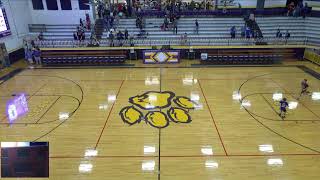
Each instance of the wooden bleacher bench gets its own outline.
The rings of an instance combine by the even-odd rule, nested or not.
[[[275,49],[211,49],[206,51],[207,54],[208,52],[208,56],[207,60],[200,61],[202,62],[200,63],[207,64],[241,64],[262,64],[270,64],[279,63],[282,59],[287,58],[291,59],[295,57],[295,53],[293,49],[283,49],[279,50]]]
[[[124,63],[127,58],[127,52],[124,50],[51,50],[49,51],[42,51],[41,60],[42,58],[42,64],[45,66],[57,66],[78,65],[103,65],[116,64],[120,64]]]

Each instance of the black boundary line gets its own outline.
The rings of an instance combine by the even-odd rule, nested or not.
[[[306,73],[310,75],[319,80],[320,80],[320,74],[317,72],[305,66],[297,65],[297,69],[298,68],[302,70]]]
[[[278,116],[283,120],[285,119],[281,117],[277,111],[273,108],[272,104],[270,104],[270,102],[265,98],[263,94],[260,94],[260,95],[265,101],[269,106],[277,115]]]
[[[48,109],[47,107],[47,109],[35,123],[38,124],[38,123],[46,114],[56,103],[61,97],[62,96],[58,96],[58,98],[56,98],[56,99],[49,107]]]
[[[248,112],[253,115],[263,119],[266,120],[271,121],[282,122],[282,120],[277,119],[273,119],[262,116],[251,111],[247,109]],[[317,119],[309,119],[297,120],[293,120],[287,119],[284,121],[299,122],[319,122],[320,120],[319,118],[319,120]],[[252,94],[248,94],[243,97],[242,100],[244,100],[251,96],[256,95],[261,95],[270,94],[274,94],[272,93],[250,93]]]
[[[158,180],[160,180],[161,174],[160,169],[161,171],[161,163],[160,165],[161,161],[161,128],[159,128],[158,141]],[[160,71],[160,75],[159,73],[160,79],[160,84],[159,89],[160,87],[160,94],[162,91],[162,67],[160,67],[159,69]],[[160,112],[162,112],[162,108],[160,108]]]
[[[39,125],[51,123],[57,121],[59,121],[59,119],[55,119],[55,120],[48,121],[37,123],[34,122],[30,123],[18,123],[20,122],[14,123],[0,123],[0,124],[9,125],[25,125],[34,124],[32,125],[37,124]],[[48,95],[44,94],[46,95],[33,95],[36,97],[51,97],[49,96],[55,97],[59,97],[59,96],[63,97],[67,97],[71,98],[75,100],[77,100],[78,104],[77,106],[79,106],[80,102],[81,101],[77,98],[73,96],[65,95]],[[12,97],[10,96],[0,96],[1,97]],[[74,113],[75,110],[74,110],[70,113]]]
[[[247,108],[243,106],[243,107],[248,114],[258,123],[265,128],[271,132],[286,140],[287,140],[299,146],[314,152],[319,153],[320,153],[320,151],[317,150],[312,148],[299,143],[289,138],[288,138],[277,132],[259,120],[253,115],[249,112]],[[267,73],[269,74],[264,74],[255,76],[248,79],[241,84],[238,90],[239,94],[241,92],[241,88],[249,81],[256,78],[268,75],[271,75],[271,73]],[[243,98],[239,100],[240,104],[242,104]]]
[[[0,82],[1,80],[0,85],[1,85],[5,82],[18,74],[24,70],[25,69],[19,68],[17,69],[16,69],[1,77],[0,78]]]
[[[63,121],[46,133],[32,141],[33,142],[37,141],[42,138],[48,135],[63,124],[69,120],[76,112],[80,107],[84,98],[84,93],[82,87],[76,82],[70,79],[64,77],[48,75],[19,75],[22,76],[26,76],[26,77],[28,76],[33,77],[33,76],[40,77],[48,77],[61,79],[71,82],[71,83],[76,85],[79,89],[81,93],[81,99],[80,99],[78,107],[74,110],[75,111],[71,113],[68,119]]]
[[[269,79],[280,88],[284,90],[284,92],[287,92],[285,93],[290,94],[291,97],[296,100],[304,107],[312,114],[320,120],[320,116],[314,112],[307,106],[301,101],[297,98],[292,95],[293,94],[287,93],[288,91],[287,89],[282,86],[277,82],[271,78]],[[320,73],[319,76],[320,77]],[[320,78],[318,79],[320,80]]]

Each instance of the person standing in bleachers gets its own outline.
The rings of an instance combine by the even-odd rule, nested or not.
[[[232,39],[234,39],[236,36],[236,27],[234,26],[232,26],[230,30],[230,34]]]
[[[124,34],[125,40],[128,40],[129,34],[127,29],[126,27]]]
[[[279,27],[278,30],[277,28],[276,38],[280,38],[281,35],[282,37],[281,32]]]
[[[178,31],[177,20],[176,18],[173,22],[173,30],[176,35]]]
[[[195,28],[196,34],[199,34],[199,24],[197,18],[195,21]]]
[[[88,13],[86,13],[86,26],[87,30],[91,30],[91,21]]]
[[[285,43],[287,44],[288,39],[292,36],[291,35],[288,30],[287,30],[285,34]]]

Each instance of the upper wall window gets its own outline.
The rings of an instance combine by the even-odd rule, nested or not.
[[[79,9],[82,10],[90,10],[89,0],[79,0]]]
[[[42,0],[32,0],[33,8],[35,10],[43,10],[44,8]]]
[[[58,10],[58,7],[57,0],[46,0],[47,5],[47,9],[50,10]]]
[[[72,10],[71,1],[72,0],[60,0],[61,5],[61,9],[64,10]]]

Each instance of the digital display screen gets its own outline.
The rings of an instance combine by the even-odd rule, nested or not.
[[[26,114],[29,111],[27,101],[25,94],[18,94],[20,95],[15,95],[17,96],[7,102],[7,107],[6,109],[7,115],[9,122],[10,123],[22,116]]]
[[[0,38],[11,35],[10,27],[8,21],[5,9],[4,8],[0,8]]]

